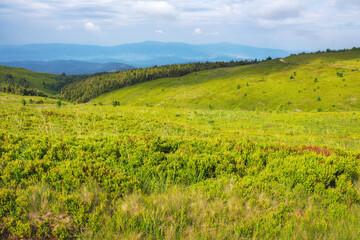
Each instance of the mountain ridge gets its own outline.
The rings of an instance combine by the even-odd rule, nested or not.
[[[175,64],[180,63],[215,61],[223,61],[253,59],[264,59],[270,56],[272,58],[289,56],[290,52],[284,50],[254,47],[245,45],[230,43],[200,44],[192,44],[177,42],[167,42],[148,41],[137,43],[130,43],[113,46],[102,46],[74,44],[40,44],[18,45],[4,45],[0,46],[0,62],[29,61],[73,60],[103,63],[112,62],[119,62],[137,67],[147,67],[157,65]]]
[[[4,66],[24,68],[33,71],[47,73],[56,74],[60,74],[64,73],[68,75],[91,74],[102,72],[112,72],[126,70],[131,69],[134,67],[129,65],[121,63],[112,62],[104,63],[98,63],[81,61],[71,60],[54,60],[50,61],[27,61],[5,62],[0,62],[0,65]]]

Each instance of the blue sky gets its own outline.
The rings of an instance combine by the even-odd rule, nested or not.
[[[69,43],[103,45],[114,45],[151,40],[155,41],[197,43],[231,42],[255,46],[293,50],[314,50],[330,48],[334,49],[360,47],[360,0],[211,0],[171,0],[165,1],[93,0],[0,0],[0,44],[59,43]]]

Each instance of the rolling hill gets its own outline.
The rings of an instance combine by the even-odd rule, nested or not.
[[[59,75],[47,73],[43,73],[32,71],[22,68],[10,67],[4,66],[0,66],[0,86],[10,85],[18,89],[22,89],[26,88],[33,89],[34,91],[38,90],[44,94],[54,96],[60,93],[60,89],[64,86],[73,82],[83,80],[90,77],[95,76],[101,75],[102,73],[93,74],[75,75]]]
[[[107,74],[86,79],[79,84],[72,84],[74,92],[83,93],[83,87],[96,94],[125,75],[132,85],[100,96],[89,103],[73,104],[55,99],[36,96],[22,96],[0,92],[0,239],[357,239],[360,234],[360,168],[359,49],[345,51],[300,55],[258,63],[248,62],[243,66],[235,66],[228,63],[175,65]],[[65,77],[56,75],[35,73],[22,69],[3,68],[0,72],[15,75],[14,79],[34,77],[30,82],[38,82],[46,76]],[[138,75],[160,77],[160,73],[181,73],[181,77],[158,79],[136,84],[130,81]],[[200,68],[224,66],[220,64],[230,64],[227,68]],[[305,111],[317,111],[297,113],[294,109]],[[191,74],[185,75],[187,69]]]
[[[59,76],[53,74],[43,73],[36,72],[21,68],[17,68],[4,66],[0,66],[0,85],[6,85],[7,83],[7,76],[11,75],[13,79],[12,82],[15,84],[23,85],[21,83],[21,79],[25,79],[30,88],[35,88],[47,94],[51,95],[56,93],[56,91],[44,87],[45,85],[56,84],[57,80]]]
[[[262,63],[244,66],[211,70],[194,73],[181,77],[160,79],[124,88],[102,95],[95,99],[91,103],[111,104],[112,101],[119,101],[121,105],[144,106],[155,106],[180,108],[223,109],[269,110],[328,111],[360,109],[360,70],[360,48],[346,51],[293,55],[284,59],[276,59]]]
[[[53,61],[30,61],[8,62],[0,62],[0,65],[12,67],[16,67],[25,68],[32,71],[42,72],[46,73],[59,74],[65,73],[68,75],[91,74],[102,72],[112,72],[126,70],[134,68],[129,65],[114,62],[104,63],[99,63],[79,61],[69,60],[55,60]]]

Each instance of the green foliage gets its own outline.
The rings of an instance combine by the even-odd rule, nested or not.
[[[115,99],[112,103],[112,105],[115,106],[113,107],[120,106],[120,102],[116,100]]]
[[[343,78],[344,74],[343,76],[343,72],[337,72],[337,76],[340,78]]]
[[[21,103],[24,107],[26,105],[26,101],[27,100],[23,99],[22,98]]]
[[[315,238],[320,235],[327,239],[358,235],[359,223],[355,220],[358,215],[360,201],[358,187],[360,163],[356,160],[359,156],[360,121],[358,112],[328,113],[268,113],[240,111],[231,111],[124,107],[115,109],[111,106],[96,107],[91,104],[56,108],[56,100],[35,98],[35,101],[44,101],[43,105],[31,105],[26,108],[19,108],[20,97],[0,93],[0,154],[1,158],[0,217],[3,233],[12,238],[50,238],[67,239],[132,238],[141,233],[144,238],[221,238],[250,238],[295,239],[305,235],[309,238]]]
[[[62,106],[62,104],[61,100],[57,100],[56,103],[57,106],[60,107]]]
[[[18,95],[29,96],[45,96],[47,95],[37,89],[29,88],[25,88],[17,84],[6,84],[8,85],[0,86],[0,92],[9,93]]]

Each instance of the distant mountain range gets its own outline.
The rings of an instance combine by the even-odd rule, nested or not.
[[[12,64],[7,66],[25,67],[37,71],[41,68],[41,71],[55,73],[66,72],[65,68],[53,68],[54,64],[62,64],[66,65],[71,62],[51,62],[55,60],[67,60],[98,63],[121,63],[137,67],[145,67],[159,65],[204,61],[224,61],[250,59],[264,59],[270,56],[272,58],[288,56],[291,53],[283,50],[275,49],[261,48],[229,43],[203,44],[195,45],[183,43],[175,43],[153,42],[149,41],[140,43],[126,44],[115,46],[101,46],[85,45],[63,44],[47,44],[15,45],[0,45],[0,64]],[[35,61],[47,61],[47,63],[33,62]],[[23,62],[18,64],[14,62]],[[91,73],[86,71],[83,73]]]
[[[126,64],[113,62],[105,63],[98,63],[81,61],[69,60],[56,60],[52,61],[28,61],[6,62],[0,62],[0,65],[4,66],[13,67],[18,67],[27,69],[32,71],[49,73],[56,74],[60,74],[65,73],[68,75],[91,74],[102,72],[114,72],[116,71],[127,70],[135,67]]]

